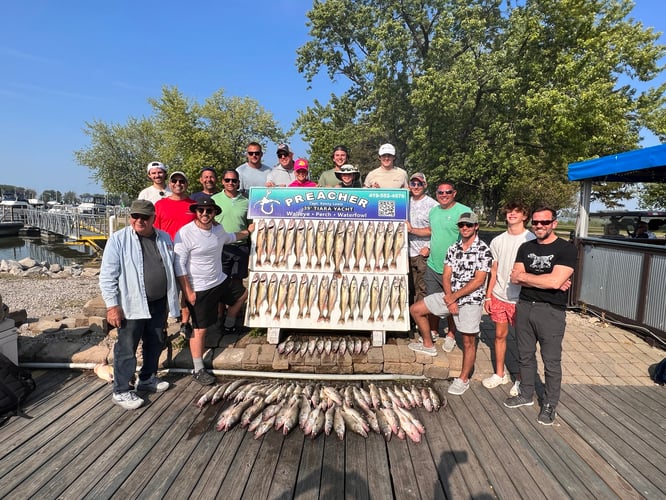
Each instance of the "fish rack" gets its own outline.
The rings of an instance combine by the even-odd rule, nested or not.
[[[255,226],[251,239],[249,289],[245,320],[247,326],[268,329],[268,343],[279,344],[281,330],[332,330],[342,333],[371,330],[373,346],[384,345],[387,331],[407,331],[409,327],[408,294],[408,258],[406,225],[400,213],[399,220],[386,216],[383,220],[371,215],[366,218],[354,218],[310,216],[292,209],[289,213],[277,212],[253,217]],[[253,190],[250,194],[250,205],[265,206],[278,191],[284,200],[290,190],[263,192],[264,197],[253,204]],[[359,190],[358,199],[363,195],[369,198],[387,195],[376,190]],[[280,205],[279,200],[272,203],[271,210]],[[330,198],[333,190],[328,190],[325,195]],[[391,194],[401,199],[403,193]],[[315,197],[320,190],[311,192]]]

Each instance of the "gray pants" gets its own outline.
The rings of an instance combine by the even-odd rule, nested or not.
[[[543,403],[549,403],[554,407],[559,403],[562,375],[561,363],[562,351],[562,344],[566,323],[566,311],[546,303],[538,302],[529,302],[521,300],[516,306],[516,334],[520,368],[521,382],[520,389],[521,395],[528,399],[532,398],[534,394],[537,368],[536,353],[536,342],[540,344],[541,356],[544,364],[545,392]]]

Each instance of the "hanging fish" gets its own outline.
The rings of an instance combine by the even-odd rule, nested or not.
[[[286,308],[284,318],[288,319],[290,316],[290,312],[293,306],[295,299],[298,286],[297,274],[292,274],[289,280],[287,291]]]
[[[297,319],[302,319],[306,311],[308,298],[308,274],[302,274],[298,289],[298,312]]]
[[[358,223],[356,226],[355,238],[354,243],[354,262],[353,271],[360,271],[360,260],[363,255],[365,239],[365,227],[363,223]]]
[[[375,242],[375,229],[374,224],[371,220],[367,225],[365,231],[364,249],[365,267],[365,271],[372,271],[371,260],[372,256]]]
[[[386,229],[384,223],[380,221],[377,225],[375,236],[375,240],[373,252],[374,258],[374,269],[377,271],[381,270],[380,261],[383,255],[383,250],[385,238],[385,233]]]
[[[315,255],[315,229],[313,221],[309,220],[306,225],[305,231],[306,251],[306,263],[305,268],[310,268],[312,264],[312,260]]]
[[[253,237],[255,242],[255,264],[258,265],[262,264],[265,252],[266,230],[266,223],[264,219],[258,221]]]
[[[392,257],[393,253],[394,233],[394,227],[393,223],[388,222],[386,225],[386,229],[384,237],[384,242],[382,255],[383,261],[382,269],[387,271],[389,268],[388,262]]]
[[[296,227],[295,232],[295,242],[294,249],[295,259],[294,268],[301,268],[301,259],[303,252],[305,244],[306,236],[306,227],[304,219],[300,219]]]
[[[404,244],[405,238],[404,234],[405,228],[404,223],[400,223],[397,228],[395,232],[392,253],[392,257],[391,268],[397,268],[398,258],[402,250]]]

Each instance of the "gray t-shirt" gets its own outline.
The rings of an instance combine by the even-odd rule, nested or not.
[[[426,195],[420,199],[415,201],[413,197],[410,197],[410,203],[409,222],[413,228],[423,228],[430,227],[429,215],[430,209],[438,204],[436,200]],[[430,245],[430,236],[420,236],[409,234],[409,256],[414,257],[420,254],[421,249]]]
[[[149,302],[165,298],[167,290],[167,279],[163,261],[156,244],[156,235],[155,232],[152,236],[146,237],[138,235],[141,246],[143,258],[144,282],[147,299]]]
[[[267,176],[271,171],[273,169],[269,166],[262,163],[259,169],[249,166],[247,162],[236,168],[240,182],[239,191],[245,195],[248,195],[250,187],[265,187]]]

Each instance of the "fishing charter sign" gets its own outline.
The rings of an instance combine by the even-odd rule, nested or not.
[[[268,328],[268,342],[277,345],[281,329],[335,330],[338,334],[353,331],[372,331],[372,341],[375,346],[384,344],[386,331],[405,331],[409,329],[408,280],[409,265],[405,222],[408,217],[408,190],[396,189],[265,188],[254,188],[250,188],[250,206],[248,215],[255,223],[250,254],[249,293],[245,321],[246,326]]]
[[[297,218],[320,219],[394,220],[406,221],[408,217],[409,192],[405,189],[381,189],[291,188],[274,188],[250,187],[248,217],[252,219],[263,218]]]

